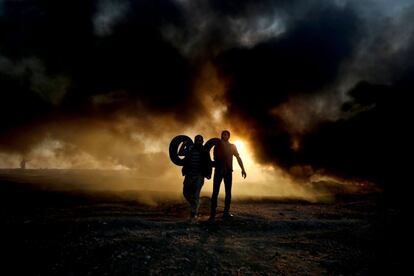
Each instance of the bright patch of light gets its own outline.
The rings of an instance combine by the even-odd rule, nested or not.
[[[238,140],[234,141],[234,143],[236,146],[240,154],[240,150],[241,151],[245,152],[246,151],[245,144],[242,140]]]

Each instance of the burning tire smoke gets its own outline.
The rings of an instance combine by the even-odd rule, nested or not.
[[[408,145],[408,96],[414,87],[414,25],[412,21],[414,6],[410,1],[325,1],[256,1],[174,0],[166,1],[102,0],[45,2],[34,0],[12,1],[2,0],[0,6],[0,168],[17,168],[24,157],[28,168],[91,169],[117,169],[132,170],[138,175],[160,178],[176,187],[181,184],[178,173],[168,160],[168,145],[172,137],[181,134],[192,136],[199,133],[208,138],[217,137],[222,129],[231,129],[235,140],[243,141],[251,183],[238,190],[247,192],[255,189],[257,195],[269,195],[311,197],[313,188],[305,185],[316,175],[327,175],[349,180],[370,181],[394,191],[401,189],[401,181],[395,181],[395,176],[404,176],[395,159]]]

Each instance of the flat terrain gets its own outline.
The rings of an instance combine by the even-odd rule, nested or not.
[[[1,254],[2,258],[1,272],[10,271],[15,275],[169,275],[173,274],[194,275],[377,275],[397,270],[398,261],[395,255],[389,225],[398,213],[384,204],[383,195],[379,192],[337,195],[333,203],[311,203],[304,201],[283,199],[237,200],[233,202],[232,210],[235,215],[231,220],[223,221],[219,212],[216,223],[208,223],[209,198],[202,197],[200,222],[192,224],[187,220],[188,210],[185,201],[159,196],[158,204],[148,205],[140,203],[136,198],[147,192],[140,191],[116,192],[78,190],[66,191],[41,188],[33,181],[18,181],[0,173]]]

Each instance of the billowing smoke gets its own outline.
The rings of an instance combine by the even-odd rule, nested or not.
[[[251,153],[251,162],[258,163],[256,179],[263,175],[273,175],[271,180],[263,176],[262,182],[279,183],[276,193],[292,196],[293,192],[282,192],[281,183],[291,188],[289,175],[302,180],[322,173],[353,179],[369,180],[387,186],[394,186],[393,177],[399,173],[399,167],[394,161],[409,143],[406,134],[409,112],[407,96],[413,88],[414,28],[412,21],[414,6],[410,1],[333,1],[171,0],[167,1],[139,0],[40,1],[36,0],[10,1],[2,0],[0,6],[0,167],[18,167],[23,157],[28,160],[28,168],[49,168],[129,169],[149,177],[164,175],[166,180],[180,171],[169,163],[167,152],[168,143],[173,136],[183,133],[192,136],[200,132],[207,138],[219,135],[221,129],[230,129],[236,139],[245,141]],[[305,186],[295,186],[298,194],[306,195]],[[262,171],[271,168],[271,173]]]
[[[403,174],[398,163],[398,153],[404,151],[408,144],[407,126],[408,110],[403,104],[408,102],[408,93],[413,87],[412,53],[414,48],[413,37],[413,25],[410,19],[414,10],[414,6],[405,1],[394,4],[398,7],[390,11],[390,4],[364,6],[352,1],[344,1],[338,4],[319,5],[317,9],[310,9],[298,19],[290,23],[285,32],[276,37],[257,44],[252,48],[238,47],[222,52],[215,60],[223,75],[230,79],[227,97],[229,117],[256,142],[256,155],[264,162],[280,166],[293,173],[298,166],[309,166],[313,172],[319,170],[351,178],[368,179],[384,185],[399,186],[394,177]]]

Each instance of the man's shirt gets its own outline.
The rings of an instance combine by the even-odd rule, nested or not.
[[[202,152],[203,148],[198,148],[197,146],[191,145],[184,149],[184,153],[186,157],[186,167],[187,165],[186,171],[186,175],[198,175],[202,176],[203,174],[202,161]]]
[[[239,154],[235,145],[228,142],[220,141],[221,142],[217,144],[214,149],[214,157],[216,164],[216,169],[220,169],[224,171],[225,172],[232,172],[233,170],[233,156],[239,157]]]

